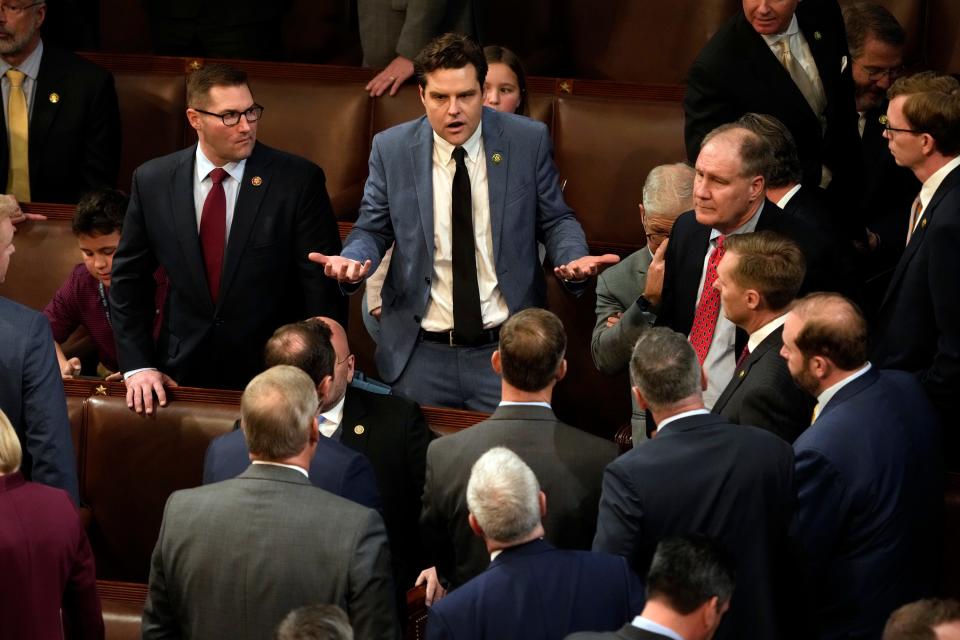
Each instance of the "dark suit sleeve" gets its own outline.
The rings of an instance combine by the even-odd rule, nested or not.
[[[83,155],[79,163],[83,185],[88,189],[101,186],[112,187],[116,185],[121,151],[120,116],[113,76],[109,73],[104,73],[102,80],[97,87],[85,125]]]
[[[441,510],[439,502],[443,489],[437,486],[437,482],[433,480],[434,472],[431,452],[432,446],[427,451],[424,487],[420,520],[420,528],[425,549],[428,555],[427,564],[435,566],[441,577],[449,579],[455,575],[455,556],[452,535],[447,529],[447,521]]]
[[[409,531],[413,539],[415,557],[411,559],[416,569],[423,569],[429,566],[418,531],[419,527],[418,523],[425,483],[427,449],[433,433],[428,429],[425,418],[418,404],[413,403],[410,408],[410,412],[405,421],[407,425],[405,443],[405,462],[407,487],[404,493],[407,502],[404,506],[404,517],[408,520],[404,528]]]
[[[306,301],[308,314],[312,316],[328,316],[345,325],[347,318],[347,301],[341,293],[336,281],[325,276],[322,268],[307,259],[308,252],[315,251],[328,255],[338,255],[342,247],[337,224],[326,188],[324,172],[317,167],[305,188],[298,205],[295,244],[296,257]]]
[[[815,580],[822,572],[840,538],[846,512],[849,506],[844,481],[840,474],[830,461],[817,450],[804,448],[796,452],[795,467],[795,478],[797,489],[797,506],[794,536],[804,555],[804,564],[811,579]]]
[[[76,466],[62,380],[55,352],[54,344],[48,321],[41,313],[33,316],[27,338],[29,347],[25,350],[22,385],[23,403],[24,443],[32,458],[31,479],[36,482],[63,489],[69,494],[75,504],[79,504],[79,493]]]
[[[177,623],[173,604],[170,597],[171,593],[168,588],[164,565],[162,550],[165,537],[165,530],[171,503],[175,500],[175,495],[171,495],[167,502],[158,538],[151,559],[151,566],[149,580],[149,590],[142,617],[142,640],[180,639],[182,635]]]
[[[737,423],[745,425],[752,425],[766,429],[778,435],[787,442],[792,443],[809,424],[813,402],[811,398],[802,391],[785,386],[793,382],[778,380],[772,377],[766,383],[750,389],[742,398]]]
[[[931,399],[942,415],[946,415],[945,407],[955,407],[957,390],[960,386],[960,290],[960,221],[955,218],[960,210],[960,190],[956,189],[937,206],[940,211],[935,212],[942,219],[952,216],[947,224],[937,226],[933,233],[928,232],[922,241],[930,244],[927,278],[936,326],[939,333],[936,352],[931,367],[920,374],[920,380]]]
[[[603,374],[616,375],[626,369],[636,340],[655,321],[655,316],[644,313],[635,302],[626,307],[617,298],[610,289],[604,276],[608,274],[609,270],[598,276],[596,291],[596,323],[592,334],[591,351],[595,365]],[[617,313],[623,314],[619,321],[611,327],[606,326],[607,319]],[[642,293],[642,289],[636,292],[637,296]]]
[[[610,464],[604,472],[597,524],[597,529],[593,543],[593,551],[605,552],[625,557],[632,563],[635,557],[643,525],[643,510],[629,474],[615,464]]]
[[[392,580],[390,555],[385,527],[380,516],[372,510],[367,512],[367,522],[361,526],[353,555],[350,559],[349,578],[349,590],[347,596],[347,612],[357,638],[391,640],[400,640],[400,630],[394,605],[395,597]]]
[[[428,611],[427,623],[425,629],[425,636],[426,640],[446,640],[454,637],[453,633],[449,627],[441,611],[435,606]]]
[[[372,466],[366,456],[357,454],[342,475],[340,490],[338,494],[347,499],[382,513],[382,502],[377,486],[376,477]]]
[[[729,106],[729,97],[725,95],[723,80],[704,58],[708,55],[705,51],[693,64],[688,74],[686,91],[683,103],[685,118],[684,129],[687,157],[690,163],[695,163],[704,137],[717,126],[735,120],[739,115]]]
[[[87,537],[79,521],[78,516],[73,524],[76,531],[76,546],[73,556],[73,562],[63,596],[63,621],[66,632],[66,637],[83,640],[101,640],[104,636],[104,626],[99,598],[96,588],[96,575],[93,554]]]
[[[112,264],[110,295],[111,316],[117,348],[119,367],[122,372],[157,366],[152,332],[155,320],[155,281],[154,276],[158,263],[150,246],[146,228],[143,195],[141,191],[141,173],[138,169],[133,176],[130,202],[125,218],[120,242]]]

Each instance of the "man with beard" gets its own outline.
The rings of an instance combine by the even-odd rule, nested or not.
[[[120,158],[120,118],[113,78],[108,72],[71,53],[44,45],[39,31],[47,12],[45,1],[13,0],[0,6],[0,83],[6,116],[0,123],[0,176],[6,176],[6,193],[12,194],[21,202],[55,202],[76,203],[82,193],[95,187],[115,185]]]
[[[782,354],[795,381],[817,399],[811,426],[794,443],[798,502],[796,536],[805,556],[804,568],[813,609],[811,619],[817,626],[816,639],[879,637],[889,614],[901,605],[931,594],[934,585],[937,515],[942,507],[940,435],[936,416],[918,379],[908,372],[875,369],[867,360],[867,335],[865,319],[855,305],[838,294],[817,293],[798,301],[785,319]]]

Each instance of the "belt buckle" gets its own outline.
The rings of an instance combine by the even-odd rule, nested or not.
[[[454,332],[455,331],[451,330],[448,333],[449,341],[449,345],[451,348],[460,346],[454,340]]]

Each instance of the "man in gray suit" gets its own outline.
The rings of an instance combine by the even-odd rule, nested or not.
[[[152,557],[149,593],[143,616],[143,638],[268,638],[289,611],[308,604],[333,603],[346,609],[359,638],[399,639],[390,568],[390,558],[384,524],[376,512],[312,486],[307,473],[319,438],[316,388],[307,374],[293,366],[279,365],[259,374],[246,387],[241,402],[241,421],[253,464],[237,478],[172,494],[167,503],[160,535]]]
[[[484,452],[496,446],[503,446],[513,451],[534,471],[545,493],[551,496],[551,507],[544,519],[545,539],[555,546],[564,549],[589,549],[594,532],[604,467],[618,455],[614,443],[583,432],[558,420],[550,405],[554,385],[566,375],[566,335],[562,324],[555,314],[534,308],[522,311],[507,320],[500,334],[499,347],[492,357],[493,368],[502,378],[502,401],[493,415],[487,420],[456,434],[439,438],[429,445],[421,522],[426,550],[432,551],[438,573],[456,587],[485,570],[491,560],[483,542],[473,534],[468,522],[468,511],[465,494],[471,468]]]
[[[770,431],[791,443],[810,425],[814,401],[812,397],[795,384],[781,353],[783,327],[789,307],[796,296],[805,275],[805,258],[796,243],[771,231],[730,236],[725,244],[725,253],[718,266],[718,277],[713,286],[720,291],[722,311],[728,319],[749,335],[748,341],[739,355],[734,375],[713,406],[712,411],[735,423],[756,426]]]
[[[608,375],[615,375],[626,371],[635,341],[645,328],[653,325],[663,283],[664,254],[669,242],[668,238],[674,222],[680,214],[693,208],[693,168],[684,163],[655,166],[647,176],[643,189],[643,201],[639,206],[641,219],[648,244],[598,276],[596,291],[596,324],[593,332],[591,347],[594,363],[601,372]],[[634,443],[646,438],[645,415],[634,402],[632,421]]]
[[[546,283],[536,247],[542,241],[556,273],[574,293],[583,291],[583,281],[597,273],[599,266],[620,261],[616,255],[590,256],[581,227],[562,197],[548,129],[542,122],[483,108],[486,61],[481,49],[469,37],[449,33],[429,43],[415,59],[425,117],[380,132],[374,139],[359,217],[339,256],[310,253],[310,259],[323,265],[327,276],[338,279],[345,291],[353,292],[367,275],[375,270],[389,245],[396,244],[383,286],[380,335],[375,356],[378,372],[396,393],[426,405],[493,411],[499,400],[499,382],[488,366],[501,325],[511,313],[545,303]]]

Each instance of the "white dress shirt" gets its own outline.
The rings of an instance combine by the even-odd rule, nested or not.
[[[657,425],[657,432],[658,434],[671,423],[684,418],[699,415],[710,415],[709,411],[705,409],[696,409],[679,413],[665,419]]]
[[[452,188],[457,162],[451,157],[455,147],[434,132],[432,181],[433,179],[434,240],[433,273],[430,296],[421,326],[425,331],[447,331],[453,329],[452,211]],[[465,162],[470,179],[478,281],[483,328],[499,327],[509,316],[508,307],[498,286],[494,257],[486,162],[480,125],[470,138],[462,145],[465,151]]]
[[[794,196],[798,193],[802,186],[801,184],[797,184],[785,194],[779,201],[775,203],[780,209],[784,209]]]
[[[748,349],[751,353],[771,334],[778,328],[783,326],[786,318],[786,313],[772,320],[755,331],[749,337],[747,345]]]
[[[335,405],[328,410],[318,414],[318,419],[323,418],[319,426],[320,432],[326,437],[332,437],[339,427],[342,421],[345,401],[345,394]]]
[[[639,615],[637,615],[630,624],[634,627],[662,635],[675,640],[684,640],[684,638],[672,629]]]
[[[0,90],[1,88],[5,121],[7,121],[7,108],[9,99],[10,81],[5,75],[9,69],[16,68],[25,74],[22,87],[27,102],[28,120],[32,115],[32,110],[37,79],[43,51],[43,45],[42,40],[33,52],[18,66],[14,67],[0,58]]]
[[[281,467],[290,469],[295,470],[302,474],[305,477],[309,479],[309,476],[307,470],[303,468],[296,465],[292,465],[274,462],[270,461],[256,460],[251,463],[257,465],[264,465]]]

